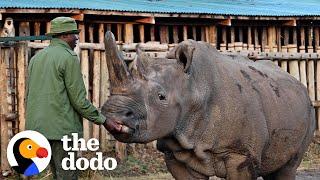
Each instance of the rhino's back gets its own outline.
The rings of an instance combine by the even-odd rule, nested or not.
[[[257,150],[263,152],[253,152],[256,150],[250,150],[254,153],[261,156],[261,173],[263,174],[274,171],[288,162],[292,157],[296,157],[300,151],[304,151],[309,142],[304,142],[312,137],[314,119],[313,114],[313,109],[305,87],[297,80],[286,72],[282,70],[271,62],[264,61],[258,62],[254,62],[244,58],[235,57],[224,59],[224,62],[220,62],[219,69],[222,81],[230,86],[222,88],[226,91],[224,94],[228,94],[233,97],[228,99],[229,103],[238,104],[237,110],[246,109],[248,115],[240,114],[238,121],[249,124],[245,127],[245,131],[251,131],[249,135],[254,136],[253,139],[257,138],[261,140],[252,141],[249,137],[250,142],[242,142],[252,144],[247,147],[258,147]],[[240,106],[246,106],[251,108],[249,109]]]

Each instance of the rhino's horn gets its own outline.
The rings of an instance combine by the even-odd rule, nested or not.
[[[111,91],[112,94],[121,92],[125,87],[125,85],[129,83],[132,79],[132,75],[131,74],[128,70],[128,68],[124,61],[122,56],[117,47],[113,33],[109,31],[107,31],[105,35],[105,50],[106,58],[108,69]]]

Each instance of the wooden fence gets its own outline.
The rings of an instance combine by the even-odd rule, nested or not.
[[[25,93],[27,74],[27,66],[31,56],[41,49],[47,46],[47,42],[21,42],[8,46],[0,45],[0,115],[1,137],[1,170],[9,170],[6,154],[6,150],[9,139],[18,132],[24,130],[25,116]],[[314,53],[298,53],[298,46],[288,46],[285,52],[262,52],[258,49],[243,48],[246,47],[240,43],[235,43],[234,49],[222,49],[221,52],[227,54],[238,54],[246,56],[254,60],[270,59],[276,64],[302,82],[307,88],[312,101],[317,110],[317,127],[320,128],[320,115],[319,111],[320,103],[320,84],[316,81],[320,79],[320,54]],[[81,68],[88,96],[88,97],[96,107],[100,108],[109,95],[108,71],[105,58],[104,45],[101,43],[80,43],[76,50],[80,58]],[[115,146],[119,157],[125,156],[125,145],[114,141],[104,128],[93,124],[84,119],[84,138],[88,139],[93,137],[99,139],[102,149],[106,149]],[[152,57],[164,57],[168,51],[176,45],[157,42],[149,42],[147,43],[141,43],[140,47],[148,53]],[[135,56],[135,43],[122,43],[118,42],[119,48],[123,50],[124,56],[127,61],[133,60]],[[101,38],[104,35],[100,34]]]

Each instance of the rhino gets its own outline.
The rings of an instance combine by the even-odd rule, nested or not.
[[[101,110],[107,119],[104,125],[107,130],[119,141],[127,143],[146,143],[157,140],[157,149],[164,153],[165,162],[168,169],[174,178],[179,180],[198,179],[208,179],[211,175],[232,180],[255,179],[261,176],[265,179],[295,179],[296,170],[300,163],[304,153],[312,140],[315,129],[315,112],[305,86],[293,77],[269,61],[252,61],[245,57],[223,55],[208,43],[188,40],[182,42],[169,52],[166,58],[151,58],[147,54],[137,47],[136,69],[129,70],[121,54],[117,48],[112,32],[106,32],[105,37],[105,46],[110,85],[110,97],[104,104]]]

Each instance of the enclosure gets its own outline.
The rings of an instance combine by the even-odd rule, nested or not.
[[[128,8],[124,10],[120,8],[108,9],[103,6],[99,8],[82,8],[75,5],[69,7],[61,1],[57,1],[59,7],[53,6],[49,3],[43,7],[38,4],[33,6],[14,4],[9,5],[0,3],[0,21],[4,24],[9,16],[13,21],[15,36],[34,36],[43,35],[50,30],[50,20],[59,16],[68,16],[76,19],[80,30],[80,42],[75,50],[79,57],[83,76],[88,96],[96,107],[101,107],[103,103],[108,97],[108,75],[103,43],[105,31],[112,31],[115,35],[119,47],[123,52],[125,58],[129,64],[135,57],[135,45],[140,42],[140,47],[152,57],[164,57],[168,51],[181,41],[188,39],[207,42],[223,53],[231,55],[238,54],[246,56],[253,60],[271,60],[276,64],[299,80],[307,87],[310,97],[317,112],[317,133],[319,133],[320,121],[320,43],[320,11],[305,13],[272,14],[253,12],[249,15],[227,11],[218,13],[202,11],[190,13],[187,8],[186,12],[175,11],[156,11],[148,10],[148,6],[161,6],[161,2],[151,1],[140,7],[142,10],[130,10],[130,5],[141,2],[134,1],[128,2]],[[0,80],[1,156],[1,170],[9,169],[6,156],[6,150],[9,139],[18,132],[24,130],[25,116],[25,101],[27,78],[27,68],[31,57],[49,44],[49,40],[34,40],[28,41],[0,43]],[[115,145],[120,159],[125,157],[125,145],[114,140],[105,129],[84,120],[84,137],[88,139],[94,137],[99,139],[102,150]],[[212,8],[215,4],[203,4],[199,2],[198,6]],[[241,1],[239,8],[245,8],[247,2]],[[294,2],[294,8],[298,8],[300,3]],[[99,7],[99,3],[94,1],[93,6]],[[261,6],[266,5],[258,1],[256,5]],[[275,7],[282,9],[286,9],[286,6]]]

